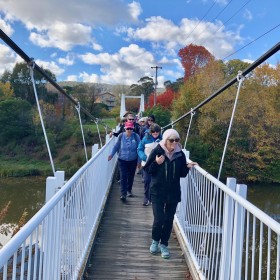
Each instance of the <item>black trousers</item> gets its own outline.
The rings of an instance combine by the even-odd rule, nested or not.
[[[170,237],[173,225],[174,216],[176,212],[177,204],[179,203],[168,203],[156,202],[152,202],[152,206],[154,219],[153,223],[152,232],[152,239],[159,242],[164,245],[168,246],[168,241]]]
[[[131,192],[134,180],[135,173],[137,165],[137,159],[136,159],[132,161],[126,161],[119,159],[118,160],[120,175],[120,183],[121,195],[127,196],[127,192]]]

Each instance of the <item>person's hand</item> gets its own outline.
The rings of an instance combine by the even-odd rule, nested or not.
[[[190,170],[193,166],[198,165],[199,166],[197,162],[190,162],[192,163],[188,163],[187,166]]]
[[[142,166],[141,167],[141,162],[137,164],[137,167],[139,171],[140,171],[140,170]]]
[[[111,138],[113,134],[112,130],[109,134],[110,139]]]
[[[108,157],[108,161],[109,161],[113,158],[112,157],[110,154]]]
[[[159,156],[156,156],[156,161],[158,165],[160,165],[164,162],[165,158],[165,156],[163,155]]]

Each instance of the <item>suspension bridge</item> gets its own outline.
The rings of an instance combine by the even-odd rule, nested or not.
[[[280,279],[280,224],[246,200],[246,185],[236,183],[236,178],[227,178],[226,185],[197,165],[194,167],[186,178],[181,178],[182,200],[178,206],[175,217],[170,245],[171,257],[168,261],[149,253],[150,235],[152,220],[151,208],[141,206],[143,188],[140,177],[136,174],[134,187],[135,197],[127,199],[127,203],[120,203],[118,196],[118,184],[114,177],[118,159],[107,160],[117,138],[106,136],[105,144],[97,144],[92,147],[92,155],[82,167],[66,182],[63,171],[56,171],[52,162],[53,176],[46,179],[46,203],[31,219],[0,251],[0,279],[160,279]],[[174,125],[200,108],[233,84],[238,83],[240,89],[244,77],[255,68],[280,49],[280,42],[237,76],[190,111],[164,128]],[[1,31],[0,37],[30,65],[30,72],[37,71],[44,75],[44,71]],[[46,75],[47,80],[74,103],[78,112],[82,111],[94,120],[98,121]],[[51,155],[44,126],[41,120],[50,156]],[[191,162],[191,155],[184,149],[188,162]],[[39,103],[37,99],[39,113],[41,118]],[[34,91],[36,96],[36,86],[34,82]],[[125,108],[122,103],[121,113]]]

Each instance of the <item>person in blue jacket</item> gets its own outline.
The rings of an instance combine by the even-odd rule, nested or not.
[[[118,139],[112,150],[111,154],[107,157],[109,162],[118,151],[118,162],[120,174],[120,179],[121,193],[120,198],[122,201],[126,201],[126,197],[133,197],[132,189],[134,178],[135,173],[137,165],[140,166],[140,160],[137,153],[137,148],[140,142],[140,138],[137,133],[133,132],[134,126],[132,122],[125,122],[125,132],[119,134]]]
[[[161,132],[161,127],[157,124],[153,123],[150,127],[146,132],[143,138],[139,144],[137,151],[140,158],[142,160],[141,164],[144,168],[147,159],[152,150],[156,147],[161,140],[162,139]],[[144,190],[144,197],[143,206],[148,206],[150,202],[150,188],[151,176],[147,171],[143,170]]]

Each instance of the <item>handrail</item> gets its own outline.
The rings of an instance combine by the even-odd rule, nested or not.
[[[29,237],[34,231],[50,213],[58,204],[69,191],[77,181],[78,179],[82,178],[83,174],[87,171],[100,156],[103,153],[111,147],[115,140],[115,138],[111,138],[103,147],[103,149],[101,149],[87,162],[74,174],[56,194],[35,214],[21,229],[0,251],[0,270],[8,261],[14,253],[16,248],[20,248]],[[111,162],[114,164],[114,161]]]
[[[280,224],[264,212],[257,207],[255,206],[247,200],[243,198],[235,192],[228,188],[225,184],[221,182],[216,178],[199,166],[195,165],[194,168],[200,173],[207,178],[232,198],[236,201],[243,207],[247,210],[253,213],[260,220],[272,229],[278,234],[280,235]]]

